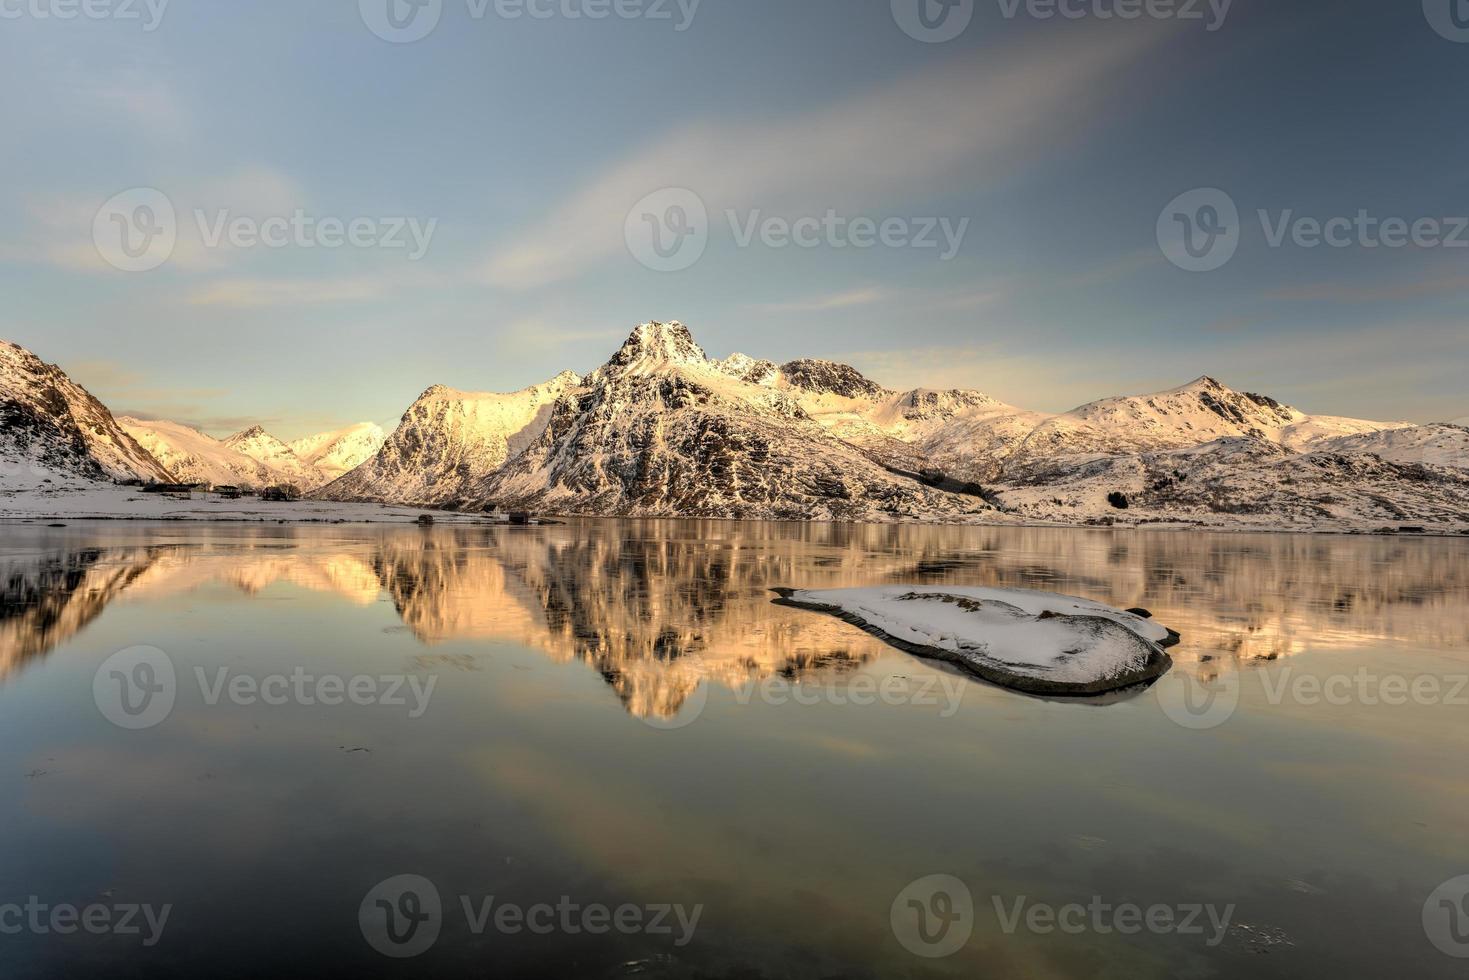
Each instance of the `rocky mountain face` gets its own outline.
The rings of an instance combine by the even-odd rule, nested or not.
[[[466,495],[477,483],[534,442],[544,430],[554,402],[581,382],[576,375],[568,371],[545,383],[511,394],[469,393],[437,385],[424,393],[404,415],[398,427],[371,458],[318,492],[320,498],[335,500],[372,500],[434,504],[444,503]]]
[[[258,489],[278,482],[272,470],[263,463],[228,446],[224,443],[188,426],[164,420],[142,420],[122,416],[117,421],[132,437],[182,482],[237,486]]]
[[[813,520],[885,520],[947,517],[955,519],[990,509],[982,498],[940,491],[888,470],[877,458],[834,434],[806,411],[796,393],[762,364],[740,356],[721,361],[710,360],[681,323],[650,323],[638,327],[618,352],[579,387],[555,401],[543,431],[529,447],[472,488],[468,496],[508,509],[570,510],[577,513]]]
[[[374,456],[386,442],[386,435],[378,424],[367,422],[330,432],[322,433],[291,442],[288,446],[295,456],[318,473],[322,483],[330,482],[352,470]]]
[[[53,364],[48,365],[20,346],[0,340],[0,454],[12,468],[29,463],[55,471],[93,479],[171,481],[174,475],[123,429],[105,406]]]

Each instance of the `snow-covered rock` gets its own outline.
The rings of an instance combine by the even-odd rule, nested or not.
[[[15,470],[31,467],[50,469],[96,480],[140,479],[147,481],[171,482],[174,476],[118,424],[108,409],[56,366],[46,364],[29,351],[9,342],[0,341],[0,463]]]
[[[380,426],[370,422],[364,422],[346,428],[318,434],[288,443],[289,448],[303,463],[319,472],[322,482],[329,482],[354,469],[375,455],[386,441],[386,435]]]
[[[809,591],[778,588],[781,603],[837,615],[908,652],[949,662],[998,685],[1030,693],[1053,695],[1095,695],[1151,681],[1168,670],[1172,662],[1162,647],[1177,642],[1178,636],[1154,621],[1085,599],[1021,589],[951,586],[889,586]]]
[[[534,441],[545,427],[555,400],[581,383],[576,375],[568,371],[545,383],[510,394],[464,392],[442,386],[431,387],[405,413],[397,429],[371,458],[318,492],[318,497],[334,500],[374,500],[436,504],[463,497],[472,487]]]
[[[171,471],[181,482],[227,485],[258,489],[278,482],[272,470],[263,463],[198,430],[179,423],[163,420],[143,420],[121,416],[117,421],[133,438]]]

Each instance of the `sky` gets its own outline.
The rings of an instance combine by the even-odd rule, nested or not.
[[[256,423],[287,439],[370,419],[389,428],[426,387],[508,391],[603,363],[638,322],[681,319],[710,354],[844,360],[890,387],[971,387],[1029,409],[1060,412],[1097,398],[1172,388],[1205,374],[1321,414],[1424,422],[1469,417],[1469,172],[1462,96],[1469,87],[1469,10],[1454,0],[874,0],[84,0],[0,0],[0,335],[63,367],[117,412],[178,419],[220,436]]]

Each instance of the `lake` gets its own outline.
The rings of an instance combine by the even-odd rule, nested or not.
[[[1469,652],[1469,540],[1054,529],[598,521],[543,527],[84,523],[0,528],[0,780],[0,976],[243,976],[280,971],[414,976],[1127,978],[1464,976],[1469,936]],[[1082,702],[1024,697],[913,658],[830,616],[772,605],[770,589],[898,583],[1020,586],[1145,608],[1182,635],[1173,670],[1153,687]]]

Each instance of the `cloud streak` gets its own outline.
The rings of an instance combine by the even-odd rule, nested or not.
[[[627,158],[579,190],[538,223],[516,235],[514,243],[494,250],[483,269],[491,283],[506,288],[534,288],[563,280],[624,251],[624,224],[630,207],[650,193],[668,187],[686,187],[700,196],[714,216],[726,209],[761,208],[768,211],[833,207],[868,215],[925,197],[946,178],[959,174],[993,183],[1007,176],[1024,161],[1075,138],[1087,125],[1100,123],[1119,75],[1167,33],[1159,28],[1130,25],[1127,31],[1076,31],[1062,44],[1019,47],[998,56],[952,62],[909,76],[841,104],[768,122],[701,124],[674,131]]]

